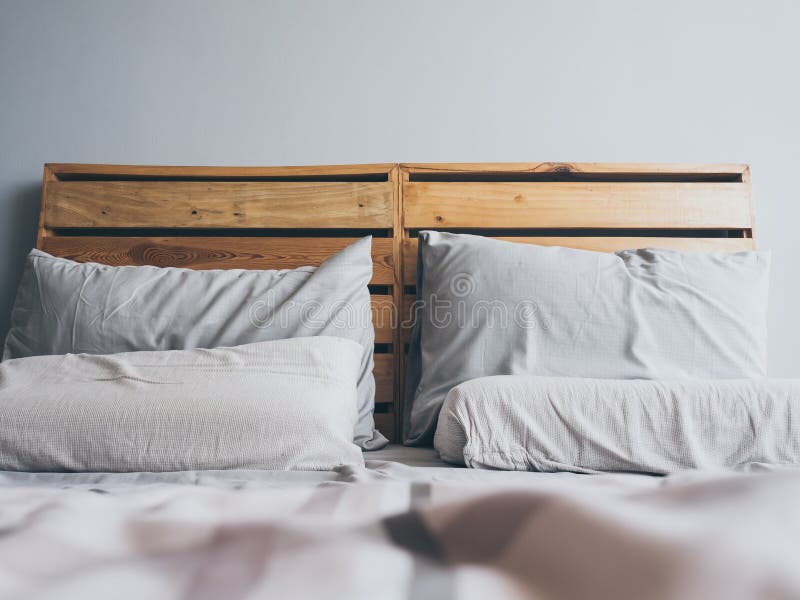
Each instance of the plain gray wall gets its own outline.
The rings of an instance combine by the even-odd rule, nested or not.
[[[800,254],[799,220],[800,63],[800,2],[707,0],[645,2],[641,0],[569,1],[418,0],[254,1],[136,0],[0,0],[0,335],[4,336],[23,258],[34,241],[42,164],[48,162],[263,165],[414,161],[639,161],[746,162],[752,165],[760,247],[774,250],[770,324],[770,359],[772,375],[798,376],[800,279],[792,264]]]

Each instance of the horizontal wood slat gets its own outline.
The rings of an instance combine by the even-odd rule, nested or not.
[[[744,174],[748,168],[746,164],[658,163],[597,163],[543,162],[528,162],[526,163],[403,163],[400,168],[411,173],[466,173],[470,174],[483,173],[555,173],[564,172],[606,174],[698,174]]]
[[[492,237],[496,239],[519,243],[535,244],[545,246],[558,246],[602,252],[614,252],[627,249],[650,247],[666,248],[686,252],[735,252],[752,250],[756,247],[752,238],[691,238],[669,237],[585,237],[542,236],[538,237]],[[415,285],[418,253],[418,238],[411,238],[404,241],[403,248],[403,285]]]
[[[375,404],[389,404],[394,402],[394,379],[393,375],[394,367],[394,354],[374,354],[374,360],[375,364],[373,372],[376,387]]]
[[[112,265],[152,265],[160,267],[180,267],[196,269],[290,269],[302,266],[317,266],[329,257],[355,242],[358,238],[228,237],[153,237],[59,236],[42,238],[41,249],[53,255],[81,262],[95,262]],[[394,280],[393,265],[393,241],[389,238],[372,238],[373,272],[372,285],[392,285]]]
[[[251,177],[290,177],[371,175],[388,174],[395,167],[395,163],[373,164],[303,166],[180,166],[89,164],[76,163],[49,163],[45,166],[55,177],[91,177],[95,176],[116,177],[173,177],[184,178],[199,177],[228,178]]]
[[[378,229],[392,227],[393,219],[392,201],[393,187],[391,182],[351,182],[329,181],[300,182],[150,181],[54,181],[46,184],[45,191],[44,224],[46,228],[332,228]]]
[[[743,229],[752,227],[749,186],[739,183],[677,183],[651,182],[645,183],[503,182],[409,182],[404,184],[404,223],[406,228],[524,228],[716,228]]]
[[[372,309],[372,317],[375,328],[375,343],[384,344],[389,344],[393,342],[393,335],[395,318],[394,313],[394,306],[392,296],[384,295],[371,295]]]

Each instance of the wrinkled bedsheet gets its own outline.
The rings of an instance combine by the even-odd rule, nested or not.
[[[258,471],[104,474],[46,474],[0,473],[0,598],[159,598],[226,599],[273,598],[465,599],[504,598],[679,599],[800,598],[800,473],[791,471],[768,473],[689,473],[663,478],[634,475],[596,475],[513,473],[444,468],[419,453],[420,467],[369,458],[366,467],[343,467],[331,472],[290,473]]]

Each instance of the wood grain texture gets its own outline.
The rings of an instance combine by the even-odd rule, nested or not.
[[[751,218],[749,187],[740,183],[586,183],[564,182],[550,183],[528,182],[410,182],[404,185],[404,223],[407,228],[525,228],[748,228],[752,225]]]
[[[57,179],[52,169],[47,165],[45,165],[43,171],[43,176],[42,187],[40,196],[39,219],[39,226],[37,230],[37,248],[41,248],[43,241],[47,236],[48,232],[44,226],[46,200],[48,185]]]
[[[560,236],[516,237],[491,237],[495,239],[518,243],[533,244],[544,246],[559,246],[601,252],[616,252],[621,250],[648,247],[666,248],[684,252],[737,252],[755,249],[754,240],[750,238],[692,238],[670,237],[564,237]],[[408,238],[403,245],[403,275],[404,285],[415,285],[418,253],[418,238]]]
[[[85,164],[79,163],[49,163],[45,166],[57,177],[94,177],[99,176],[112,177],[175,177],[179,178],[206,177],[222,179],[248,177],[305,177],[389,174],[395,163],[375,164],[301,166],[244,166],[172,166],[138,165]]]
[[[729,163],[717,164],[687,163],[617,163],[533,162],[501,163],[401,163],[400,168],[410,173],[528,173],[553,173],[564,172],[610,174],[635,174],[650,173],[673,174],[677,173],[696,174],[742,174],[748,167],[744,164]]]
[[[267,269],[317,265],[358,238],[314,236],[313,229],[393,229],[398,184],[389,178],[398,168],[394,165],[354,165],[315,167],[166,167],[53,164],[45,167],[38,247],[60,257],[116,265],[145,264],[202,269],[225,268]],[[393,348],[396,344],[394,302],[395,289],[401,273],[394,263],[396,241],[390,238],[373,237],[373,285],[387,286],[388,293],[371,295],[375,342]],[[375,354],[376,403],[381,430],[394,439],[395,431],[396,374],[397,362],[393,352]],[[305,237],[288,237],[260,231],[246,236],[228,235],[215,237],[174,234],[158,237],[90,235],[93,228],[280,229],[295,228],[309,231]],[[75,229],[86,229],[87,235],[77,235]],[[62,235],[61,228],[73,229],[69,235]]]
[[[352,228],[370,229],[391,228],[393,220],[392,205],[393,188],[390,182],[349,182],[331,181],[315,182],[137,181],[56,181],[49,183],[46,189],[44,224],[46,228]]]
[[[393,354],[375,354],[374,359],[375,364],[373,374],[375,378],[376,392],[375,400],[376,404],[394,404],[394,366],[395,358]]]
[[[392,344],[394,341],[394,334],[396,319],[393,297],[388,295],[371,295],[372,307],[372,317],[375,328],[375,343],[382,344]]]
[[[404,231],[402,217],[402,188],[401,171],[399,166],[395,166],[390,173],[389,178],[394,187],[394,224],[393,231],[394,283],[392,289],[394,305],[399,314],[403,314],[404,306],[404,290],[402,284],[402,260],[403,256],[402,247],[404,236]],[[400,374],[405,372],[405,355],[402,349],[402,340],[395,327],[392,350],[394,355],[394,373]],[[403,405],[404,377],[397,376],[393,384],[394,402],[396,408]],[[394,432],[400,432],[402,428],[401,418],[403,413],[396,409],[395,414]]]
[[[95,262],[117,266],[126,265],[151,265],[161,267],[180,267],[196,269],[290,269],[302,266],[316,266],[354,242],[359,238],[232,237],[151,237],[57,236],[44,238],[39,245],[41,249],[53,255],[81,262]],[[373,274],[372,285],[392,285],[394,281],[393,240],[389,238],[372,238]]]

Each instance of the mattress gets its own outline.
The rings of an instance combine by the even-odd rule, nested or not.
[[[443,462],[434,449],[391,444],[383,449],[364,453],[365,467],[345,465],[333,471],[277,471],[240,469],[166,472],[102,473],[36,473],[0,471],[0,490],[25,487],[80,490],[111,494],[142,491],[179,486],[191,486],[233,490],[253,490],[298,487],[312,488],[337,483],[368,483],[373,482],[422,483],[429,482],[463,484],[490,484],[494,486],[528,487],[536,489],[576,490],[599,486],[609,490],[616,488],[620,491],[652,488],[659,485],[660,478],[647,475],[633,474],[607,474],[589,477],[568,473],[539,473],[468,469]]]

